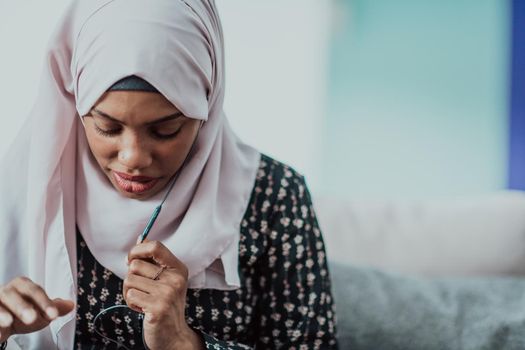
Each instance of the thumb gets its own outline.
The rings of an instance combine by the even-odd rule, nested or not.
[[[73,301],[69,300],[66,300],[58,298],[53,300],[53,302],[58,311],[59,315],[59,316],[63,316],[67,314],[73,310],[75,305]]]
[[[137,245],[143,243],[145,243],[149,241],[150,240],[146,238],[142,239],[142,236],[139,236],[137,239],[136,243]]]

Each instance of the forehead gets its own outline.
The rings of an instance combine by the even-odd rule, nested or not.
[[[158,118],[179,112],[179,110],[167,99],[162,94],[157,93],[138,91],[109,91],[104,94],[94,106],[97,109],[117,119],[128,122],[146,122],[154,120]]]

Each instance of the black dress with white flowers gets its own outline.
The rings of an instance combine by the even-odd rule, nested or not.
[[[186,317],[188,325],[202,334],[207,349],[337,349],[334,308],[323,240],[303,177],[287,166],[263,155],[251,199],[240,228],[239,265],[241,288],[233,291],[224,291],[205,289],[189,289],[187,294]],[[142,315],[124,308],[118,308],[103,315],[94,324],[94,318],[100,311],[113,305],[124,304],[122,293],[122,280],[97,262],[78,232],[77,236],[78,262],[78,290],[75,349],[144,349],[141,331]]]

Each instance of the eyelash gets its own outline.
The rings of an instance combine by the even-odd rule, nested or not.
[[[94,125],[95,129],[96,132],[102,136],[107,137],[113,137],[119,134],[121,130],[104,130],[100,128],[96,125]],[[152,137],[153,137],[160,140],[169,140],[175,138],[178,134],[180,132],[181,128],[178,129],[178,130],[171,134],[167,135],[163,135],[153,132],[151,132]]]

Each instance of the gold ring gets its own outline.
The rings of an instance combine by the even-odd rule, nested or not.
[[[155,280],[157,280],[165,269],[166,269],[166,266],[162,265],[155,275],[152,279]]]

